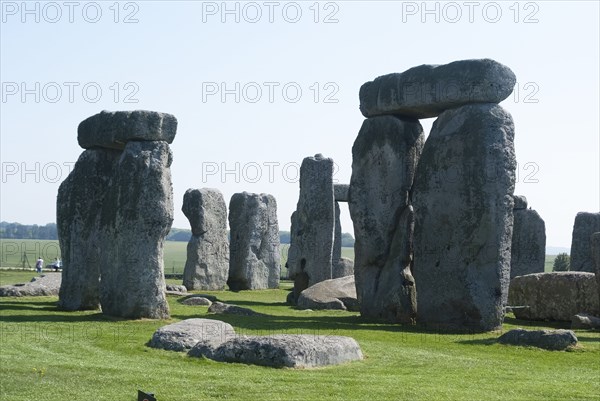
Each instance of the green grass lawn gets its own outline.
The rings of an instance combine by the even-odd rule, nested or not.
[[[337,311],[300,311],[285,305],[286,289],[248,292],[212,292],[221,300],[250,308],[268,315],[263,317],[223,316],[207,315],[207,307],[184,306],[174,297],[169,297],[172,317],[170,321],[139,320],[129,321],[105,317],[96,311],[80,312],[63,312],[56,309],[56,297],[0,299],[0,398],[7,401],[34,400],[135,400],[137,388],[154,392],[160,401],[213,400],[428,400],[597,400],[600,393],[600,333],[577,331],[581,347],[571,352],[553,352],[530,348],[502,346],[492,342],[500,333],[469,335],[441,334],[419,330],[415,327],[364,322],[356,313]],[[182,353],[151,349],[144,346],[157,328],[168,323],[192,317],[205,317],[223,320],[233,325],[238,334],[294,333],[351,336],[358,341],[366,357],[363,361],[328,368],[295,370],[222,363],[187,357]],[[539,325],[508,318],[504,330],[516,327],[534,328]],[[542,323],[543,327],[561,327],[556,324]],[[2,281],[10,279],[2,272]]]

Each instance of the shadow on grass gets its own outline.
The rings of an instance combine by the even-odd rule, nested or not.
[[[540,321],[522,320],[506,316],[503,323],[515,326],[521,326],[531,328],[540,327],[544,328],[565,329],[570,329],[570,322],[552,321]]]

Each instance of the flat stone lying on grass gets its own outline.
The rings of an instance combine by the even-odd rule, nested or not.
[[[262,316],[263,314],[254,311],[248,308],[241,307],[220,302],[214,302],[208,310],[209,313],[222,314],[227,314],[247,316]]]
[[[30,281],[31,282],[11,285],[7,285],[0,287],[0,297],[13,297],[36,296],[57,296],[61,285],[61,273],[50,273],[39,277],[35,277]]]
[[[169,291],[174,291],[183,293],[187,293],[187,289],[184,285],[166,284],[166,290]]]
[[[298,307],[305,309],[327,309],[346,310],[359,311],[360,309],[357,299],[354,275],[328,280],[320,282],[304,290],[300,295],[297,302]]]
[[[208,299],[203,297],[189,297],[181,301],[182,304],[190,306],[211,306],[212,302]]]
[[[578,340],[573,331],[569,330],[534,330],[530,331],[522,329],[515,329],[507,332],[498,338],[499,343],[510,345],[527,346],[531,346],[551,350],[565,350],[576,345]]]
[[[577,314],[572,317],[571,322],[571,329],[600,329],[600,318],[591,315],[585,314]]]
[[[234,362],[274,367],[305,368],[335,365],[363,359],[363,355],[359,345],[353,338],[338,336],[288,335],[238,337],[228,340],[214,349],[198,343],[187,355],[198,357],[203,356],[216,361],[225,362]]]
[[[153,348],[156,348],[175,351],[186,351],[191,349],[197,344],[202,344],[207,346],[216,347],[236,335],[232,326],[227,323],[218,320],[194,318],[188,319],[161,327],[154,333],[148,345]]]
[[[571,321],[572,316],[579,313],[587,313],[593,315],[599,315],[599,302],[597,294],[597,284],[593,273],[585,272],[550,272],[530,274],[516,277],[511,280],[509,289],[508,304],[514,306],[527,306],[523,308],[514,308],[513,312],[518,319],[533,320],[546,320]]]
[[[169,296],[184,296],[188,295],[187,290],[186,292],[176,291],[172,291],[169,290],[165,291],[165,294]]]

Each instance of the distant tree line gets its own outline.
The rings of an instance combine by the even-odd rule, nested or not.
[[[58,240],[56,223],[49,223],[43,226],[33,225],[24,225],[17,223],[0,222],[0,238],[15,239],[30,239],[53,240]],[[191,230],[187,229],[172,228],[167,236],[166,240],[171,241],[180,241],[187,242],[191,237]],[[352,235],[348,233],[342,233],[342,247],[354,247],[354,239]],[[280,243],[289,245],[291,236],[289,231],[280,231]]]

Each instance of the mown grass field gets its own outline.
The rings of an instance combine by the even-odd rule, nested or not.
[[[600,393],[600,332],[577,331],[580,347],[570,352],[553,352],[530,348],[502,346],[493,342],[500,333],[466,335],[442,334],[413,327],[365,322],[356,313],[339,311],[300,311],[285,305],[286,290],[233,292],[211,292],[223,301],[254,309],[268,316],[256,317],[207,315],[207,307],[184,306],[174,297],[169,297],[172,319],[168,321],[139,320],[129,321],[105,317],[96,311],[64,312],[56,310],[54,297],[0,299],[0,399],[8,401],[91,400],[135,400],[137,388],[154,392],[160,401],[233,400],[424,400],[597,400]],[[329,368],[294,370],[221,363],[201,359],[188,358],[186,354],[152,349],[145,345],[157,328],[171,322],[193,317],[206,317],[230,322],[239,334],[255,334],[292,333],[351,336],[358,341],[366,357],[363,361]],[[548,323],[534,324],[507,317],[504,330],[516,327],[567,327]],[[12,277],[2,272],[2,283],[30,273],[14,272]]]

